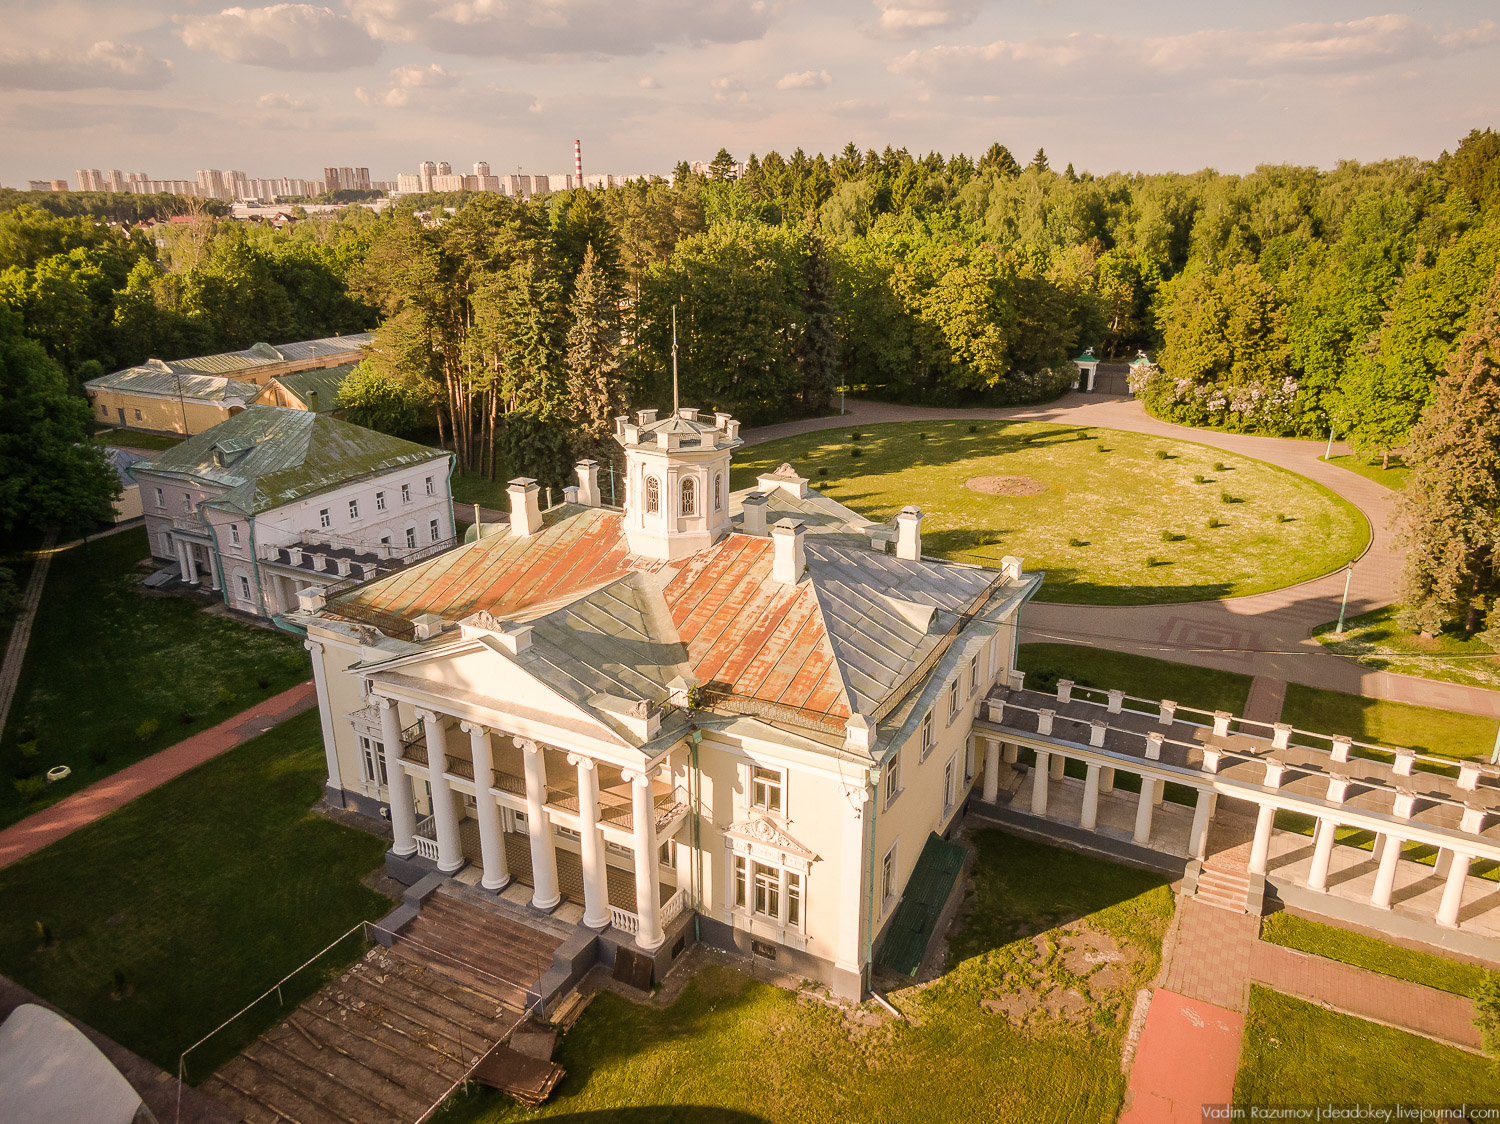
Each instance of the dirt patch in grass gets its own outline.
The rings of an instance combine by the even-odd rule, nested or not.
[[[1045,484],[1031,477],[998,475],[971,477],[964,482],[964,486],[973,491],[990,495],[1020,497],[1037,495],[1047,490]]]
[[[1088,1026],[1094,1033],[1117,1022],[1117,1008],[1136,978],[1131,966],[1137,957],[1111,935],[1077,922],[1060,929],[1044,932],[1012,946],[1003,979],[980,1004],[985,1011],[1005,1017],[1016,1030],[1038,1033],[1055,1033],[1069,1026]]]

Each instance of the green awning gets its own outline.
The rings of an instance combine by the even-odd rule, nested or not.
[[[964,862],[965,850],[932,832],[926,843],[907,884],[876,961],[883,967],[905,976],[915,976],[940,915]]]

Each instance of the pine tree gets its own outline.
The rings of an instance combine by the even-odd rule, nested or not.
[[[1044,173],[1049,172],[1049,166],[1046,154],[1043,148],[1039,148],[1033,158],[1029,166],[1029,170]]]
[[[1398,543],[1407,550],[1403,578],[1404,624],[1428,634],[1436,634],[1447,621],[1461,620],[1466,632],[1474,633],[1487,604],[1500,587],[1496,550],[1500,529],[1500,274],[1498,270],[1437,384],[1433,398],[1412,433],[1408,449],[1412,471],[1397,507]],[[1488,624],[1493,630],[1500,620],[1492,611]]]
[[[808,236],[803,307],[803,328],[797,347],[797,360],[800,371],[803,406],[812,414],[822,413],[828,408],[836,381],[839,356],[839,339],[836,309],[836,289],[823,239],[811,232]]]
[[[610,453],[607,441],[615,418],[624,412],[624,397],[620,377],[619,295],[589,244],[577,279],[571,307],[572,323],[566,339],[566,368],[567,388],[576,428],[576,450],[598,456]]]

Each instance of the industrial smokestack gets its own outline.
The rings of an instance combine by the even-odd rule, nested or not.
[[[580,188],[584,187],[583,178],[581,152],[581,140],[575,138],[574,145],[575,167],[575,186]]]

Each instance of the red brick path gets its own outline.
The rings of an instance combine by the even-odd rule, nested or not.
[[[1243,1027],[1242,1014],[1159,988],[1154,993],[1130,1078],[1129,1108],[1120,1116],[1120,1124],[1199,1124],[1203,1120],[1202,1107],[1206,1104],[1227,1104],[1231,1099],[1238,1065]]]
[[[1470,999],[1293,949],[1257,941],[1252,954],[1250,970],[1253,980],[1284,994],[1316,1002],[1359,1017],[1411,1031],[1456,1045],[1477,1049],[1480,1043]]]
[[[1248,914],[1239,914],[1189,898],[1179,898],[1175,941],[1161,985],[1169,990],[1240,1013],[1247,1007],[1253,953],[1258,943],[1259,918]]]
[[[270,698],[211,728],[203,731],[103,779],[0,832],[0,870],[196,766],[260,734],[287,719],[317,706],[313,683],[308,681]]]

